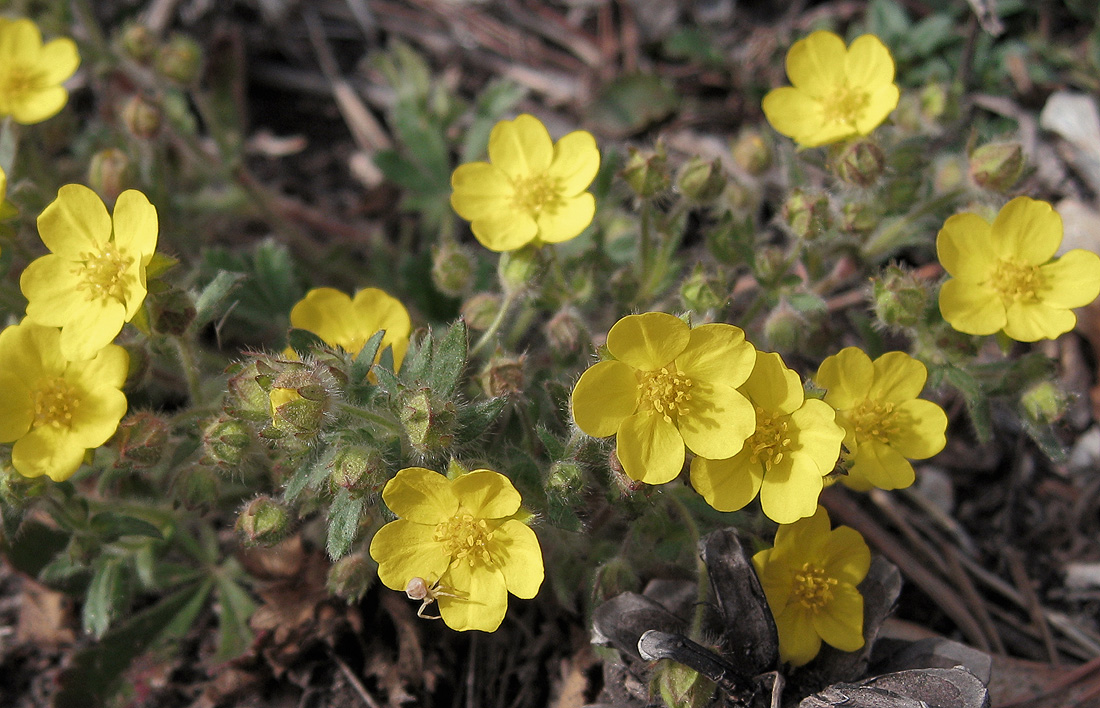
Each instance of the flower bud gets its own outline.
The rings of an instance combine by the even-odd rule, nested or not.
[[[130,415],[120,423],[111,443],[119,453],[117,465],[133,468],[146,468],[155,465],[162,457],[167,447],[170,429],[168,422],[156,414],[145,411],[140,411]]]
[[[109,148],[95,153],[90,160],[88,174],[88,184],[106,203],[112,204],[123,191],[130,186],[132,175],[131,164],[128,156],[122,151],[116,148]]]
[[[959,155],[948,155],[936,161],[933,167],[933,190],[938,195],[943,195],[953,191],[963,186],[967,174],[968,166],[964,158]]]
[[[663,146],[658,145],[655,152],[647,155],[634,148],[630,148],[630,157],[621,175],[636,195],[642,198],[650,198],[668,189],[671,184],[671,178],[667,164],[667,158]]]
[[[540,273],[541,267],[538,247],[529,246],[516,250],[502,253],[498,262],[498,275],[501,285],[505,292],[516,292],[526,290],[535,286],[537,277]]]
[[[668,660],[658,663],[656,670],[656,682],[665,705],[671,708],[704,708],[710,704],[715,691],[714,682],[688,667],[675,661]]]
[[[736,164],[750,174],[759,175],[769,168],[772,163],[772,150],[770,144],[761,131],[754,128],[742,131],[731,146],[731,152]]]
[[[549,495],[556,496],[570,496],[580,491],[584,485],[584,475],[582,466],[574,460],[559,460],[551,464],[547,479],[546,488]]]
[[[765,338],[770,348],[781,351],[791,351],[799,348],[805,341],[810,327],[806,318],[790,306],[786,300],[781,300],[777,306],[769,313],[763,324],[763,330]]]
[[[936,83],[929,83],[920,91],[920,101],[921,111],[925,118],[931,121],[935,121],[941,118],[946,112],[948,108],[949,95],[946,89],[942,84]]]
[[[681,301],[686,309],[699,313],[717,309],[725,304],[727,299],[724,290],[719,282],[707,275],[702,265],[696,265],[692,273],[686,281],[681,285],[680,294]]]
[[[892,264],[884,269],[881,276],[872,280],[872,305],[877,318],[883,325],[893,328],[908,328],[915,327],[923,320],[930,296],[927,286],[910,272]]]
[[[174,482],[173,487],[176,497],[187,509],[208,509],[214,506],[220,495],[221,480],[215,470],[210,467],[201,464],[191,466],[181,471]]]
[[[427,388],[405,390],[399,398],[399,417],[406,434],[407,438],[415,452],[423,457],[437,457],[449,450],[453,444],[457,427],[457,414],[454,402],[437,400]]]
[[[755,245],[756,231],[755,222],[751,214],[743,217],[727,212],[713,229],[707,233],[706,240],[707,248],[718,261],[726,265],[745,265],[747,256],[753,252]]]
[[[261,495],[249,502],[239,514],[235,527],[246,545],[255,545],[272,546],[286,538],[290,534],[291,518],[290,513],[285,504],[269,496]]]
[[[225,406],[227,412],[235,418],[255,422],[269,421],[271,417],[270,409],[271,405],[269,394],[276,371],[272,364],[278,364],[277,360],[263,354],[252,354],[249,360],[231,365],[227,373],[231,374],[227,382],[229,393]]]
[[[841,209],[841,226],[846,232],[854,234],[866,234],[871,232],[880,221],[881,215],[877,207],[871,204],[855,202],[845,202]]]
[[[709,203],[721,195],[726,185],[727,180],[723,173],[719,160],[707,161],[700,157],[693,157],[678,171],[677,184],[681,192],[689,199],[696,203],[701,204]]]
[[[577,353],[580,349],[582,338],[586,340],[589,336],[587,327],[579,312],[573,306],[566,306],[557,312],[545,325],[545,335],[552,349],[559,355],[565,355]]]
[[[884,171],[886,162],[885,157],[880,147],[873,141],[869,139],[864,139],[847,143],[837,151],[832,164],[836,175],[845,182],[851,185],[859,187],[869,187],[876,183]]]
[[[471,330],[481,331],[486,330],[494,319],[501,305],[501,298],[497,295],[485,293],[479,293],[466,301],[461,308],[461,315]]]
[[[490,397],[508,396],[512,397],[523,394],[525,382],[524,368],[526,359],[525,355],[513,356],[501,356],[493,355],[479,377],[479,382],[486,395]]]
[[[636,592],[641,589],[641,582],[632,563],[620,556],[615,556],[597,569],[595,581],[594,595],[601,600],[605,600],[625,592]]]
[[[1028,419],[1039,425],[1047,425],[1055,422],[1062,418],[1068,409],[1070,401],[1066,393],[1053,383],[1049,381],[1040,381],[1027,389],[1021,397],[1021,404]]]
[[[162,114],[158,106],[140,95],[133,95],[123,105],[121,109],[121,117],[124,125],[131,134],[140,139],[147,140],[156,136],[160,129],[162,122]]]
[[[182,85],[189,85],[196,82],[202,69],[203,56],[200,46],[191,38],[181,34],[175,34],[159,50],[156,57],[156,69],[162,75]]]
[[[157,47],[157,39],[151,30],[143,24],[134,22],[129,24],[124,27],[118,37],[119,46],[125,54],[139,63],[146,64],[152,59]]]
[[[238,420],[226,418],[216,418],[204,429],[202,441],[204,455],[202,459],[203,463],[216,465],[225,468],[235,468],[239,466],[245,454],[252,442],[252,436],[247,426]]]
[[[389,468],[382,453],[372,447],[362,446],[354,446],[340,449],[332,455],[326,466],[330,471],[330,484],[335,493],[341,486],[357,496],[366,495],[377,496],[391,476]]]
[[[277,430],[303,441],[311,441],[321,432],[326,414],[333,404],[333,397],[336,390],[335,379],[325,366],[294,362],[284,362],[284,369],[273,379],[271,389],[268,395],[272,425]]]
[[[370,590],[377,578],[377,565],[361,554],[351,554],[343,557],[331,566],[327,575],[326,586],[329,592],[351,603],[358,602]]]
[[[790,268],[790,258],[785,250],[776,246],[765,246],[760,249],[753,262],[754,267],[753,274],[759,283],[770,286],[776,283],[788,273]]]
[[[166,290],[147,297],[147,303],[152,329],[157,333],[176,336],[184,335],[196,317],[196,308],[191,296],[186,291],[172,287]]]
[[[477,262],[471,250],[451,240],[446,240],[432,248],[433,264],[431,272],[433,283],[438,291],[451,297],[461,297],[469,291],[473,284]]]
[[[824,194],[811,194],[795,188],[790,194],[782,206],[782,219],[794,235],[805,240],[812,240],[821,234],[829,225],[828,200]]]
[[[1025,164],[1021,144],[1014,142],[997,142],[984,145],[974,150],[970,155],[969,170],[972,180],[981,187],[998,192],[1007,192],[1018,180],[1022,174]]]

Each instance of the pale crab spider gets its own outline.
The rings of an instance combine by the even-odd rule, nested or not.
[[[428,619],[441,619],[441,616],[431,616],[425,614],[426,609],[440,597],[460,598],[460,595],[450,591],[454,589],[441,586],[438,579],[430,585],[421,577],[414,577],[408,582],[405,592],[409,599],[421,601],[421,605],[417,612],[417,617]]]

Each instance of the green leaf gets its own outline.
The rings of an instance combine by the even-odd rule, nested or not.
[[[364,500],[360,498],[353,498],[347,489],[341,488],[335,497],[330,508],[328,528],[327,551],[330,558],[335,561],[347,554],[357,537],[361,518],[365,509]]]
[[[355,358],[349,371],[349,385],[359,385],[368,381],[368,374],[371,369],[385,333],[384,331],[378,331],[369,338],[358,353],[354,353]]]
[[[468,345],[468,331],[465,322],[459,319],[451,326],[435,348],[427,383],[434,393],[445,399],[451,398],[455,392],[462,374],[467,365]]]
[[[430,330],[418,339],[410,340],[410,344],[405,357],[400,374],[400,379],[404,384],[412,385],[425,382],[431,367],[433,344]]]
[[[100,538],[101,542],[106,543],[116,540],[123,536],[140,536],[163,539],[163,535],[159,527],[143,519],[111,512],[101,512],[94,515],[90,521],[90,527]]]
[[[491,130],[504,115],[513,109],[526,94],[526,88],[507,80],[498,80],[483,89],[478,97],[475,109],[475,115],[469,127],[465,132],[460,155],[460,163],[466,163],[484,159]]]
[[[98,639],[104,635],[127,597],[127,580],[126,571],[121,559],[114,557],[101,557],[97,564],[87,593],[82,611],[82,623],[85,631]]]
[[[459,444],[467,443],[479,437],[499,416],[507,403],[505,396],[495,398],[479,400],[471,405],[460,407],[458,413],[458,420],[460,428],[456,438]]]
[[[15,542],[6,551],[7,559],[14,568],[35,578],[51,561],[54,557],[70,544],[71,534],[61,529],[48,526],[36,520],[30,519],[19,525],[17,534],[12,534],[11,540]]]
[[[324,340],[317,334],[308,330],[296,328],[291,328],[288,333],[288,343],[291,348],[300,355],[308,354],[315,347],[322,347],[326,346]]]
[[[947,365],[941,369],[943,378],[946,382],[960,392],[964,399],[978,441],[982,443],[989,442],[992,438],[992,415],[988,398],[978,380],[968,372],[955,366]]]
[[[214,580],[208,579],[201,583],[189,586],[164,599],[124,621],[105,634],[99,643],[75,654],[69,668],[57,679],[60,687],[53,700],[53,708],[87,708],[105,703],[115,691],[120,676],[133,659],[159,642],[181,637],[190,630],[209,595]]]
[[[647,74],[634,74],[620,77],[607,86],[590,105],[588,111],[588,120],[595,128],[614,137],[625,137],[639,132],[651,124],[670,116],[680,106],[680,99],[671,84],[659,76]]]
[[[562,459],[565,455],[566,445],[544,426],[541,423],[536,425],[535,429],[536,433],[546,449],[547,457],[552,460],[557,460]]]
[[[192,326],[197,328],[203,326],[217,317],[221,312],[221,308],[230,293],[242,283],[246,278],[245,274],[228,272],[223,270],[219,272],[210,283],[206,285],[196,299],[195,304],[196,314]]]
[[[236,581],[220,573],[215,579],[221,613],[219,619],[217,650],[215,656],[218,661],[226,661],[242,654],[252,642],[253,636],[248,622],[256,607],[255,603],[245,589],[240,586]]]

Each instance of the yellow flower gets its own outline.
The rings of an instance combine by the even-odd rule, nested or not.
[[[815,513],[824,478],[832,471],[837,461],[844,432],[834,421],[835,413],[829,405],[817,399],[805,399],[801,381],[797,373],[786,367],[778,354],[757,352],[755,368],[749,378],[739,389],[754,405],[756,413],[756,429],[736,454],[726,459],[693,458],[690,470],[692,485],[712,507],[721,511],[733,511],[743,508],[759,493],[764,514],[778,523],[790,523]]]
[[[61,187],[56,198],[38,217],[38,228],[43,241],[51,253],[34,260],[21,274],[20,287],[28,302],[27,319],[38,324],[61,327],[61,354],[71,361],[89,359],[114,339],[124,324],[134,317],[146,297],[146,268],[152,257],[157,243],[158,225],[156,210],[141,192],[130,190],[123,192],[116,201],[113,219],[98,196],[86,187],[74,184]]]
[[[383,501],[400,518],[383,526],[371,540],[370,555],[379,563],[378,575],[385,587],[405,592],[413,581],[435,588],[441,618],[451,628],[460,631],[475,629],[489,632],[497,630],[506,613],[508,592],[525,600],[535,597],[543,581],[544,571],[541,549],[534,531],[516,517],[522,498],[506,476],[484,469],[472,471],[453,480],[428,469],[414,467],[401,470],[383,489]]]
[[[923,389],[928,374],[924,364],[902,352],[889,352],[872,361],[860,348],[848,347],[823,361],[815,378],[816,384],[827,389],[824,401],[837,410],[837,419],[845,430],[845,440],[852,466],[843,480],[850,487],[862,491],[875,487],[893,489],[908,487],[914,482],[914,469],[907,459],[927,459],[944,449],[947,418],[940,406],[917,397]]]
[[[777,627],[781,659],[797,666],[805,664],[818,655],[822,640],[841,651],[854,651],[863,647],[863,598],[856,587],[867,575],[871,561],[869,549],[860,534],[850,527],[842,526],[830,531],[830,522],[826,509],[820,508],[815,515],[777,529],[774,547],[754,554],[753,562]]]
[[[368,288],[358,291],[353,299],[343,292],[330,288],[318,288],[310,291],[292,309],[290,316],[292,326],[315,333],[327,344],[340,347],[352,354],[358,354],[368,339],[379,331],[385,331],[375,362],[379,360],[384,347],[392,347],[395,370],[399,369],[408,348],[411,325],[409,313],[400,301],[377,288]]]
[[[1076,316],[1070,309],[1090,304],[1100,293],[1100,258],[1094,253],[1080,249],[1071,250],[1058,259],[1053,258],[1064,236],[1061,218],[1048,203],[1018,196],[1003,207],[992,224],[972,212],[949,217],[937,237],[936,247],[940,263],[952,277],[943,284],[939,296],[941,314],[952,327],[967,334],[986,335],[1002,330],[1011,339],[1028,342],[1054,338],[1075,328]]]
[[[500,121],[491,131],[488,148],[490,162],[477,162],[461,165],[453,172],[451,204],[460,217],[470,221],[473,234],[487,248],[494,251],[511,251],[530,243],[559,243],[576,237],[591,223],[595,210],[595,198],[586,191],[599,169],[600,157],[594,137],[586,131],[573,131],[554,143],[544,125],[535,117],[523,113],[513,121]]]
[[[98,447],[114,434],[127,408],[127,402],[122,390],[128,368],[128,355],[123,348],[110,343],[90,359],[76,362],[64,360],[60,351],[60,334],[57,328],[42,326],[26,321],[0,331],[0,442],[13,442],[12,463],[16,470],[28,478],[46,475],[55,481],[66,480],[80,467],[87,449]]]
[[[607,348],[616,360],[599,362],[583,373],[572,392],[573,416],[580,430],[594,437],[616,436],[616,453],[629,478],[656,485],[675,479],[684,465],[685,446],[697,455],[718,459],[734,456],[755,428],[755,414],[752,405],[737,388],[750,376],[756,352],[741,329],[727,324],[707,324],[693,329],[676,317],[663,313],[654,312],[623,317],[607,334]]]
[[[900,89],[894,84],[895,65],[887,47],[874,35],[859,36],[847,49],[841,37],[827,31],[817,31],[793,44],[786,57],[786,72],[793,86],[774,89],[764,97],[762,107],[767,119],[776,131],[792,138],[803,148],[816,147],[872,132],[897,107]]]
[[[68,92],[61,84],[74,74],[80,63],[76,45],[70,38],[57,38],[43,45],[39,28],[28,19],[11,20],[0,18],[0,116],[10,116],[18,123],[31,124],[43,121],[57,114],[67,102]]]

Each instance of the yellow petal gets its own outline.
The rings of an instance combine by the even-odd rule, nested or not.
[[[895,75],[895,65],[889,50],[877,36],[866,34],[855,39],[848,47],[844,61],[845,73],[851,85],[870,88],[893,83]]]
[[[818,507],[812,514],[793,523],[781,525],[776,532],[773,556],[773,560],[785,562],[788,566],[799,568],[807,561],[820,562],[831,528],[831,523],[827,510],[823,507]]]
[[[937,235],[936,244],[938,260],[947,272],[954,277],[972,283],[981,283],[988,279],[995,265],[991,256],[994,252],[991,225],[975,213],[962,213],[949,217]]]
[[[378,564],[378,576],[385,587],[404,592],[411,578],[418,577],[432,585],[447,569],[450,559],[443,545],[434,539],[435,527],[400,519],[385,525],[377,531],[370,544],[369,553]]]
[[[1064,333],[1072,330],[1076,324],[1076,315],[1070,310],[1050,307],[1043,303],[1030,304],[1030,303],[1017,302],[1010,305],[1006,314],[1007,322],[1004,327],[1005,334],[1012,339],[1023,342],[1033,342],[1042,339],[1054,339]]]
[[[632,479],[655,485],[670,481],[679,475],[684,463],[685,455],[684,442],[674,425],[655,412],[651,411],[630,416],[623,421],[617,432],[616,449],[618,457],[626,474]]]
[[[536,218],[538,229],[538,238],[545,243],[560,243],[574,238],[592,223],[595,211],[595,200],[592,194],[585,192],[575,196],[565,198],[552,209],[543,209]]]
[[[534,218],[525,212],[510,206],[508,210],[489,216],[475,220],[471,224],[471,230],[478,241],[489,250],[500,252],[515,250],[531,242],[538,234],[538,226]]]
[[[121,193],[116,200],[113,216],[114,241],[122,256],[139,258],[154,253],[158,238],[158,218],[156,209],[142,192],[130,189]]]
[[[538,540],[533,530],[520,521],[512,519],[505,522],[494,531],[489,550],[495,563],[503,575],[508,591],[519,598],[530,599],[536,597],[544,578],[544,569],[542,553]]]
[[[28,477],[47,476],[55,482],[65,481],[77,471],[82,463],[86,449],[74,443],[67,430],[46,425],[33,429],[14,443],[12,450],[12,464],[21,475]]]
[[[85,292],[77,289],[83,280],[74,272],[78,267],[72,260],[53,254],[48,254],[31,262],[20,276],[20,289],[28,300],[27,315],[30,320],[39,324],[59,327],[74,319],[83,308],[82,303],[87,301]]]
[[[792,87],[779,87],[768,92],[762,102],[762,108],[766,118],[773,128],[781,134],[789,137],[802,144],[819,131],[824,121],[821,102],[802,90]]]
[[[513,515],[519,509],[521,501],[520,495],[508,478],[501,474],[491,470],[479,469],[460,476],[452,482],[451,489],[458,499],[461,506],[476,518],[483,519],[497,519]]]
[[[101,388],[96,390],[83,392],[73,414],[70,430],[73,444],[89,449],[98,447],[107,441],[116,431],[120,421],[127,411],[127,400],[123,392],[117,389]]]
[[[696,454],[712,459],[723,459],[734,456],[741,448],[745,440],[756,431],[756,415],[754,407],[743,394],[731,386],[698,382],[691,387],[691,399],[688,404],[688,413],[679,417],[677,427],[684,443]]]
[[[1049,203],[1022,196],[1009,201],[999,212],[992,226],[994,254],[1003,258],[1017,260],[1030,265],[1042,265],[1052,258],[1060,245],[1063,237],[1063,226],[1061,217]]]
[[[704,324],[690,330],[688,343],[681,353],[675,357],[676,368],[694,381],[721,384],[735,388],[742,385],[752,372],[756,359],[754,347],[745,339],[744,331],[730,324]]]
[[[456,597],[438,597],[440,613],[445,624],[456,631],[478,630],[488,632],[494,632],[502,622],[507,610],[507,587],[502,572],[496,567],[478,564],[471,567],[469,563],[457,562],[443,575],[442,584],[455,590]]]
[[[712,460],[697,456],[692,461],[690,467],[690,476],[692,487],[716,510],[725,512],[736,511],[744,507],[755,498],[759,490],[763,476],[763,469],[760,463],[751,461],[749,452],[743,450],[731,458],[720,460]]]
[[[1045,285],[1040,294],[1041,300],[1047,305],[1057,308],[1073,308],[1085,306],[1095,300],[1100,293],[1100,256],[1093,252],[1080,249],[1072,249],[1058,259],[1039,268]]]
[[[499,121],[491,132],[488,147],[490,161],[505,172],[513,181],[546,172],[551,164],[554,152],[553,144],[549,134],[544,125],[536,118],[528,114],[522,114],[513,121]]]
[[[750,377],[740,389],[757,406],[772,413],[790,414],[803,404],[804,392],[801,379],[797,373],[785,366],[779,353],[758,351],[755,364]]]
[[[767,603],[774,616],[781,612],[788,604],[792,588],[792,573],[788,565],[784,562],[775,560],[774,549],[769,548],[757,552],[752,558],[753,564],[764,591]]]
[[[451,182],[453,192],[450,199],[451,205],[459,216],[469,221],[491,217],[508,208],[514,195],[514,186],[506,173],[497,166],[484,162],[475,162],[461,165],[452,173]]]
[[[119,334],[125,321],[125,308],[118,300],[109,299],[79,300],[71,312],[72,316],[61,329],[60,347],[62,355],[70,361],[82,361],[93,357]]]
[[[780,659],[796,666],[804,665],[818,655],[821,645],[821,639],[814,627],[812,615],[797,602],[791,602],[775,618],[779,642]]]
[[[835,420],[835,410],[828,404],[818,399],[809,399],[796,411],[790,417],[791,454],[805,456],[812,460],[822,476],[830,473],[835,466],[840,454],[840,445],[845,436],[845,431]]]
[[[395,515],[416,523],[434,525],[451,519],[458,510],[460,501],[452,488],[452,483],[442,474],[420,467],[411,467],[400,470],[396,476],[388,481],[383,491],[383,501]]]
[[[574,196],[586,190],[595,178],[598,172],[600,163],[600,154],[594,137],[586,131],[574,131],[562,137],[554,146],[552,162],[548,169],[548,176],[559,181],[557,185],[564,196]]]
[[[58,86],[52,86],[28,92],[18,100],[12,103],[10,108],[12,117],[15,122],[26,125],[31,125],[44,121],[60,112],[68,100],[68,93],[65,88]]]
[[[574,420],[582,431],[594,437],[606,437],[615,433],[625,418],[634,413],[638,407],[639,389],[634,370],[628,365],[618,361],[606,361],[595,364],[583,373],[572,392],[572,404]]]
[[[88,360],[70,362],[65,370],[64,376],[66,380],[83,389],[89,391],[100,389],[122,389],[128,373],[129,355],[123,347],[111,344],[98,351],[94,357]]]
[[[643,371],[652,371],[667,366],[684,351],[690,340],[690,330],[684,322],[668,313],[650,312],[642,314],[623,317],[610,330],[607,337],[607,347],[616,358],[636,369]]]
[[[891,85],[881,86],[869,93],[866,106],[862,109],[856,119],[855,127],[860,135],[868,135],[883,122],[897,106],[900,98],[900,89],[895,85]]]
[[[857,347],[847,347],[836,354],[826,358],[822,363],[814,379],[815,383],[827,390],[824,400],[839,410],[845,410],[853,408],[862,401],[867,399],[874,376],[874,369],[870,357]]]
[[[84,260],[79,256],[86,251],[100,252],[109,241],[112,233],[112,219],[103,203],[92,190],[82,185],[70,184],[59,188],[57,198],[46,207],[38,218],[37,223],[42,240],[50,251],[73,260]]]
[[[846,583],[841,583],[833,587],[833,599],[819,611],[813,614],[813,630],[828,644],[843,651],[856,651],[864,646],[863,630],[863,598],[854,587]]]
[[[974,335],[984,335],[993,334],[1006,326],[1007,320],[1005,308],[996,292],[986,287],[975,285],[953,278],[942,284],[939,295],[939,305],[942,316],[953,328],[961,332]]]
[[[816,96],[822,96],[844,82],[845,60],[847,49],[843,40],[837,35],[831,32],[819,30],[794,43],[788,52],[786,59],[786,71],[792,85]]]
[[[35,417],[33,400],[31,392],[26,383],[19,377],[18,372],[8,370],[0,374],[0,442],[8,443],[17,440],[28,432]]]
[[[898,420],[905,423],[896,433],[890,436],[889,444],[905,457],[912,459],[925,459],[941,452],[946,445],[945,432],[948,421],[946,414],[940,406],[930,401],[917,399],[905,402],[898,406]]]
[[[760,490],[760,498],[762,510],[767,517],[781,524],[790,524],[802,518],[813,516],[818,506],[818,499],[823,486],[823,474],[811,458],[799,455],[789,455],[765,473]]]
[[[41,34],[36,24],[30,20],[23,18],[9,22],[0,39],[0,55],[27,65],[32,66],[36,64],[41,50],[42,44]]]
[[[407,310],[401,302],[379,288],[366,288],[357,292],[351,303],[352,311],[357,315],[359,334],[363,343],[378,331],[385,331],[376,360],[380,360],[382,350],[387,346],[392,347],[395,370],[399,370],[408,347],[411,330],[411,319]]]
[[[868,398],[877,401],[899,404],[913,399],[920,395],[927,378],[927,369],[923,363],[903,352],[896,351],[885,353],[873,362],[874,378]]]
[[[855,453],[847,482],[851,481],[855,488],[861,488],[861,480],[872,486],[887,490],[906,488],[914,482],[915,476],[911,463],[897,450],[889,445],[872,440],[860,445]]]
[[[61,84],[71,77],[80,65],[80,58],[76,44],[69,38],[56,38],[44,45],[39,53],[37,65],[42,73],[38,77],[40,82],[45,85]]]
[[[841,582],[855,586],[862,582],[868,573],[871,561],[870,549],[859,532],[850,527],[840,526],[829,533],[820,562],[825,574]]]
[[[348,351],[352,351],[356,342],[362,337],[358,311],[352,306],[352,299],[346,294],[336,289],[324,287],[311,290],[291,309],[290,318],[292,326],[315,333],[325,342],[333,346],[339,346]]]

